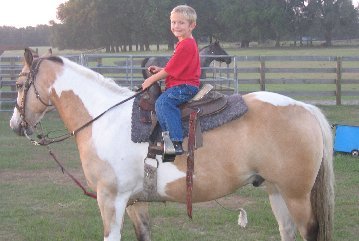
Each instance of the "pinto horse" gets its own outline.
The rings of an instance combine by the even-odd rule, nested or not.
[[[331,240],[334,203],[334,177],[332,163],[332,138],[331,129],[325,117],[317,107],[278,94],[267,92],[255,92],[242,96],[248,107],[248,111],[243,117],[231,121],[219,127],[203,133],[203,147],[196,150],[193,183],[193,202],[201,202],[217,199],[233,192],[245,185],[253,183],[260,177],[267,192],[274,215],[278,223],[282,241],[295,240],[296,230],[306,241]],[[131,113],[135,91],[116,85],[114,81],[65,58],[56,56],[34,59],[30,51],[25,50],[25,64],[16,83],[18,90],[17,104],[10,121],[10,127],[19,135],[30,135],[36,125],[48,110],[56,108],[67,129],[73,134],[77,144],[84,173],[89,186],[97,192],[97,200],[103,221],[104,233],[104,240],[120,240],[124,214],[126,209],[134,225],[138,240],[150,240],[149,218],[147,203],[129,201],[143,191],[144,171],[144,161],[147,153],[148,143],[135,143],[131,141]],[[156,201],[186,202],[186,155],[176,156],[174,163],[164,163],[158,156]],[[117,106],[105,112],[110,106]]]

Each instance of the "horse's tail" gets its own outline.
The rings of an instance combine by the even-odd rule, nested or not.
[[[331,127],[325,117],[317,107],[313,106],[311,108],[312,112],[315,116],[319,123],[322,131],[323,141],[324,146],[323,155],[320,168],[315,181],[313,188],[311,192],[311,201],[314,214],[318,222],[319,226],[317,241],[331,241],[332,239],[333,224],[334,208],[334,183],[333,160],[333,143]]]
[[[144,79],[146,79],[151,75],[149,75],[147,70],[145,68],[147,61],[148,63],[149,57],[147,57],[143,59],[141,63],[142,73]]]

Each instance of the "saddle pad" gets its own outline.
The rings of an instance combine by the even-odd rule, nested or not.
[[[248,109],[241,95],[237,94],[225,96],[228,102],[228,106],[221,111],[212,115],[204,116],[199,118],[202,133],[203,132],[213,129],[240,117],[246,113]],[[132,121],[131,140],[136,143],[143,142],[148,142],[150,134],[151,128],[151,123],[143,123],[140,121],[141,111],[139,105],[139,97],[136,97],[134,100],[132,112]],[[184,137],[188,137],[188,133],[189,125],[188,120],[182,120]]]

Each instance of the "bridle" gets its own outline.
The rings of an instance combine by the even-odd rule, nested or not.
[[[21,120],[21,126],[24,130],[25,135],[27,135],[26,130],[29,126],[28,122],[26,121],[25,114],[25,107],[27,95],[29,90],[32,85],[33,87],[36,98],[44,105],[47,107],[51,107],[52,105],[45,102],[41,97],[35,85],[36,75],[38,74],[40,66],[43,60],[44,59],[41,58],[34,60],[30,67],[30,71],[28,72],[21,72],[18,77],[27,76],[26,81],[22,84],[16,84],[17,89],[19,90],[23,87],[23,96],[19,105],[16,100],[15,106],[18,111],[19,111]]]

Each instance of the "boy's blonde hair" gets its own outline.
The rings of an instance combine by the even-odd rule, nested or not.
[[[174,13],[178,13],[183,15],[190,23],[190,24],[195,23],[196,23],[197,17],[196,11],[191,7],[187,5],[180,5],[176,7],[171,11],[171,16]]]

